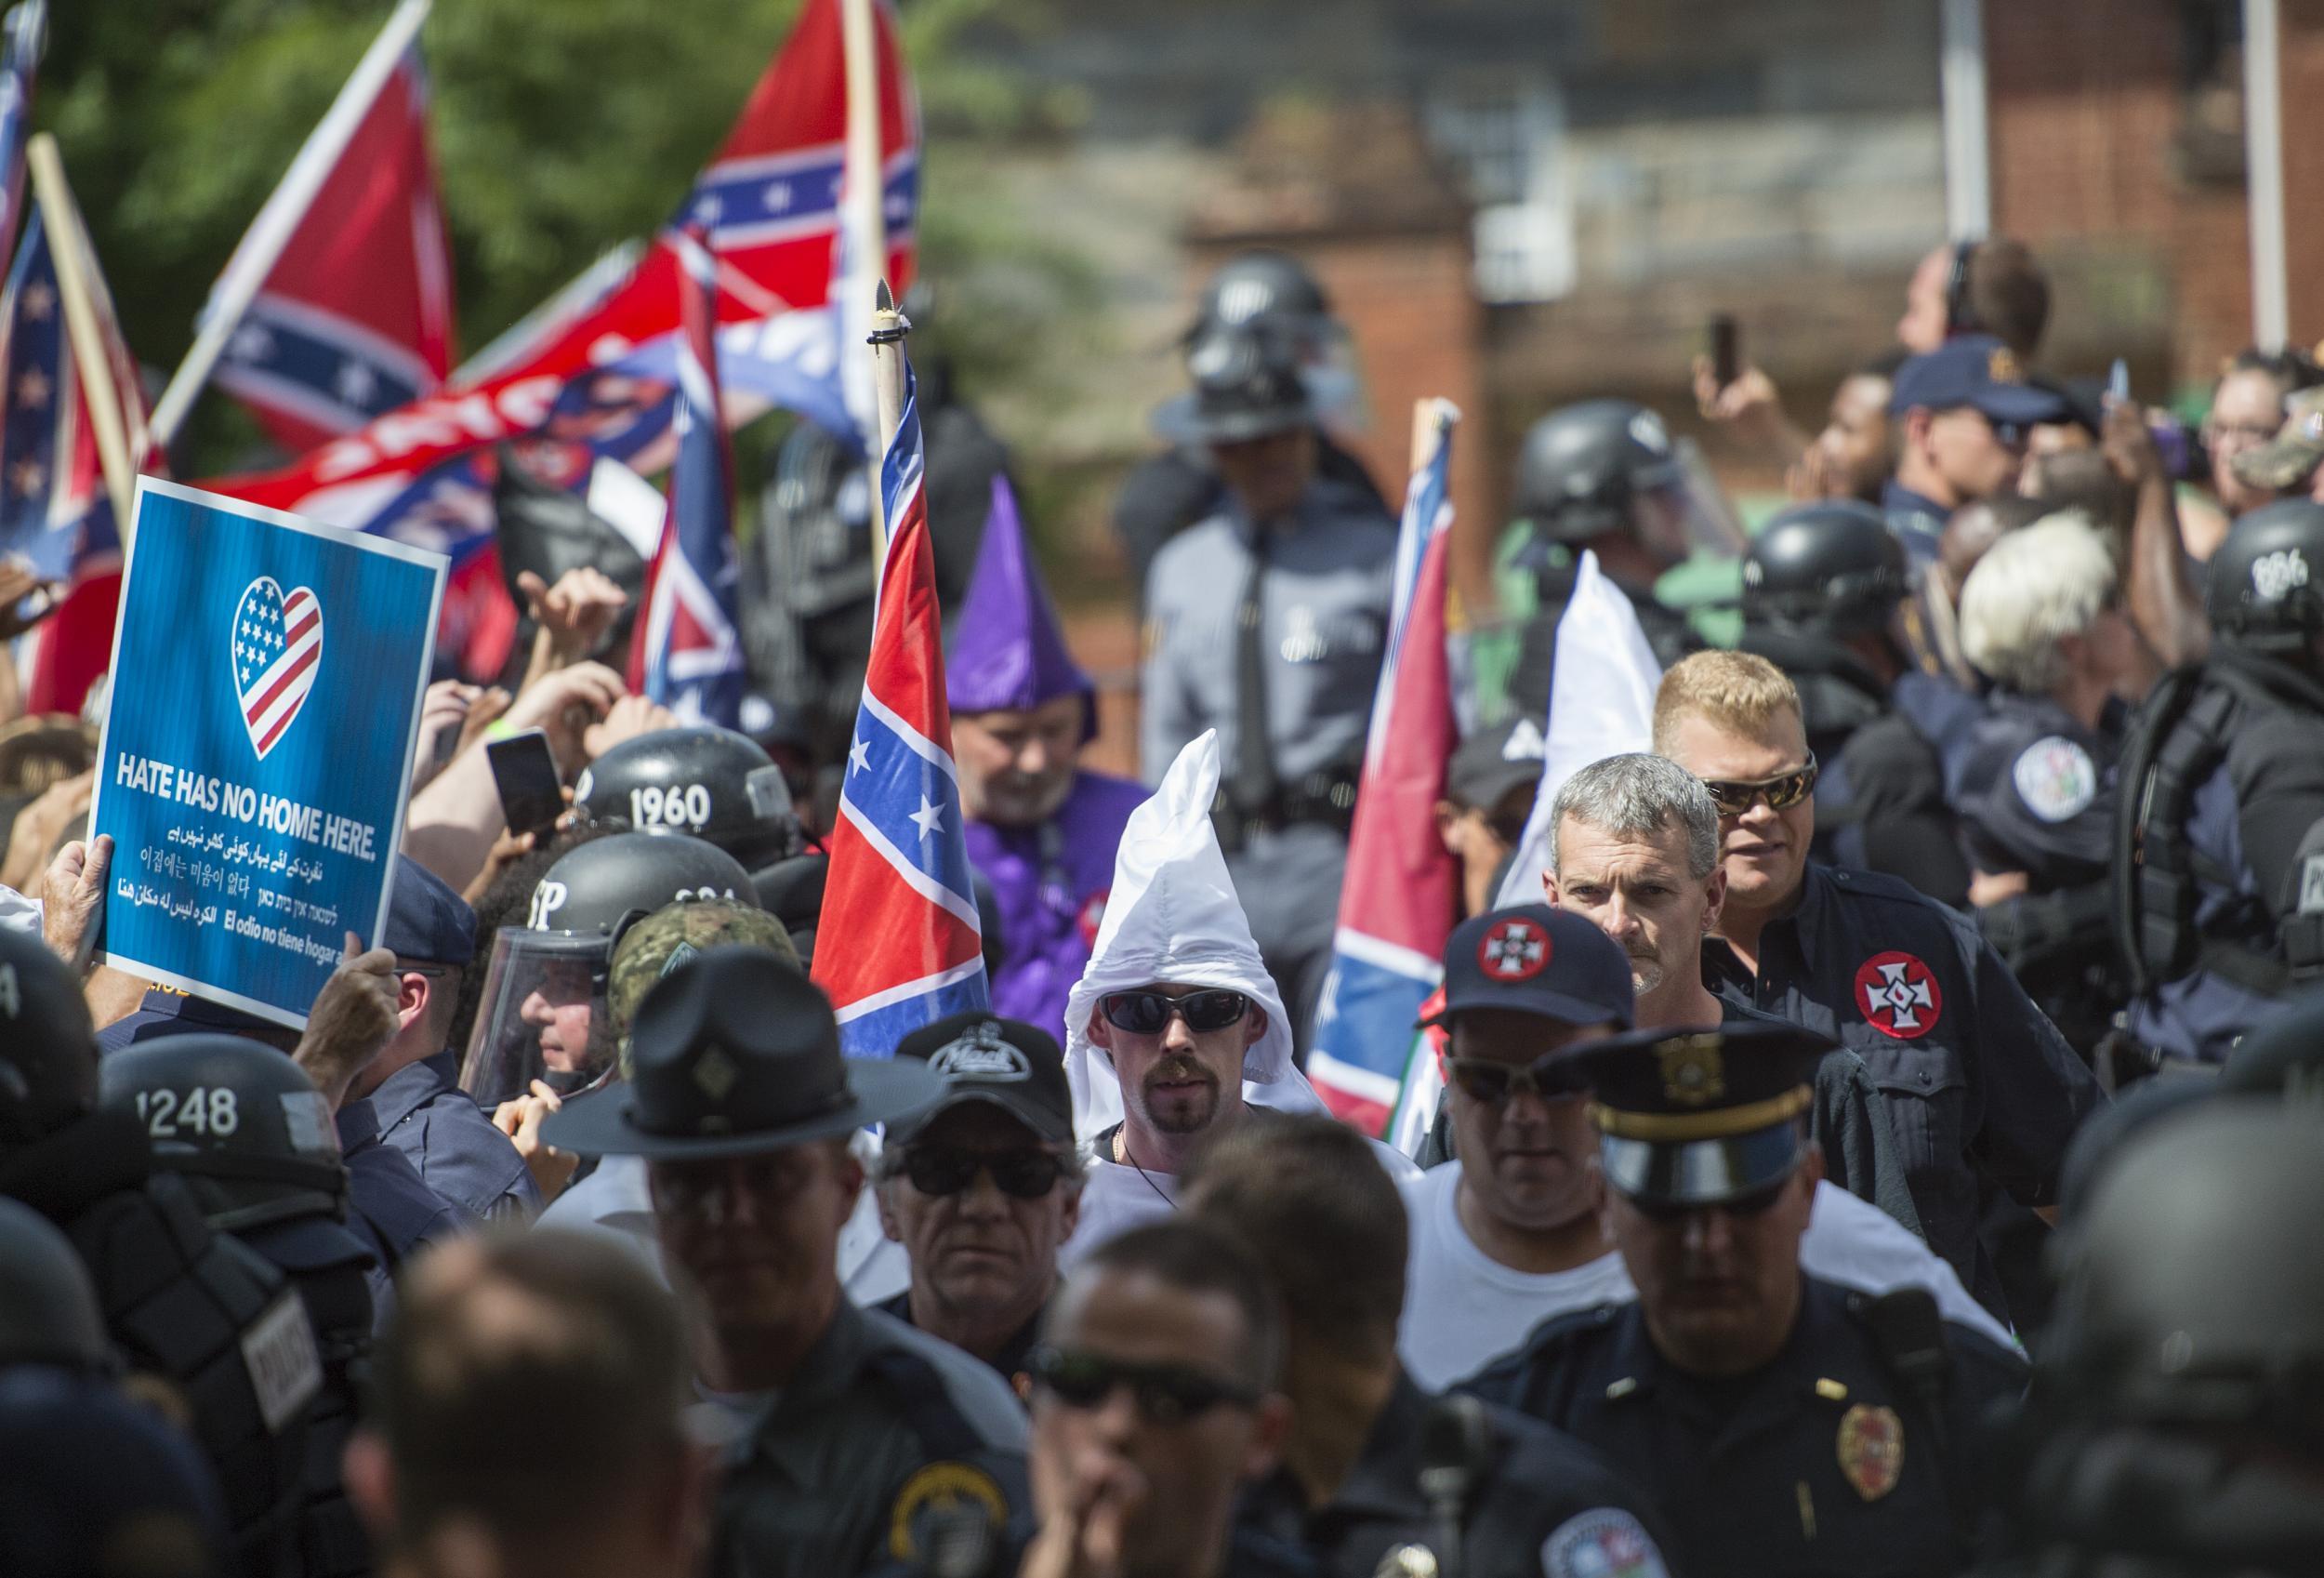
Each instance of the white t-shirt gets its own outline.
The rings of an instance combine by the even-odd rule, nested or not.
[[[1096,1246],[1131,1227],[1164,1217],[1176,1208],[1176,1175],[1113,1161],[1110,1142],[1102,1155],[1085,1147],[1087,1174],[1076,1232],[1059,1250],[1059,1271],[1068,1273]],[[1368,1141],[1387,1174],[1401,1186],[1420,1177],[1419,1171],[1406,1155],[1381,1141]]]
[[[1569,1271],[1543,1274],[1518,1272],[1485,1255],[1461,1225],[1455,1203],[1460,1163],[1452,1160],[1403,1185],[1411,1227],[1406,1296],[1399,1334],[1400,1356],[1421,1386],[1439,1390],[1521,1346],[1534,1327],[1552,1318],[1608,1302],[1626,1302],[1637,1295],[1618,1255],[1612,1252]],[[1862,1292],[1879,1293],[1905,1285],[1922,1285],[1934,1294],[1943,1318],[1970,1326],[2002,1345],[2015,1346],[2007,1330],[1968,1294],[1953,1269],[1915,1235],[1871,1204],[1826,1181],[1819,1184],[1801,1249],[1801,1266],[1809,1275]]]

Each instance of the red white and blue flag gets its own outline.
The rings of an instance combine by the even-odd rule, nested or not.
[[[109,669],[120,586],[121,547],[114,510],[102,471],[89,404],[63,305],[52,221],[41,206],[34,205],[0,301],[0,550],[25,555],[44,579],[63,583],[60,607],[34,628],[26,670],[24,708],[28,712],[77,711],[92,683]],[[145,407],[136,381],[137,365],[123,341],[105,284],[91,256],[81,276],[100,343],[91,350],[110,367],[132,467],[159,471],[145,453]]]
[[[454,333],[450,270],[427,126],[428,86],[416,46],[404,50],[332,163],[226,345],[214,379],[250,406],[271,435],[293,454],[302,454],[435,391],[448,374]],[[283,184],[287,193],[308,185],[297,164]],[[268,227],[264,212],[242,245],[247,248]]]
[[[0,255],[14,244],[26,185],[25,152],[32,116],[35,68],[45,45],[47,0],[23,0],[0,19],[0,31],[6,33],[5,54],[0,56]]]
[[[889,537],[878,588],[874,630],[865,683],[829,846],[831,856],[812,975],[833,1001],[848,1054],[885,1059],[909,1031],[948,1015],[988,1006],[988,990],[955,767],[931,538],[923,488],[923,453],[916,388],[908,374],[902,415],[882,465],[882,489]]]
[[[261,577],[245,590],[236,609],[232,652],[237,692],[246,730],[258,759],[263,762],[299,711],[315,681],[323,643],[322,612],[311,590],[301,586],[285,594],[272,578]]]
[[[213,480],[209,489],[354,529],[376,531],[454,556],[455,578],[490,542],[489,452],[501,441],[528,435],[574,449],[584,462],[565,469],[584,476],[588,455],[605,455],[648,472],[667,462],[675,340],[680,330],[680,265],[667,232],[621,280],[586,310],[549,314],[540,333],[500,357],[489,374],[404,404],[273,473]],[[776,404],[798,410],[861,444],[838,390],[840,339],[826,306],[834,274],[847,102],[838,0],[808,0],[791,36],[755,89],[733,130],[674,217],[704,224],[719,267],[718,340],[730,429]],[[920,140],[917,104],[890,7],[874,7],[890,280],[900,293],[914,272]]]
[[[718,292],[714,259],[700,228],[691,226],[676,240],[689,285],[682,303],[683,331],[675,347],[675,401],[673,426],[679,449],[670,471],[668,510],[642,597],[643,617],[631,651],[630,687],[691,722],[737,727],[744,683],[744,664],[738,627],[739,566],[733,529],[733,475],[730,444],[723,426],[717,348],[712,329]]]
[[[1454,408],[1440,401],[1433,422],[1434,448],[1411,477],[1401,524],[1388,645],[1371,715],[1329,974],[1322,996],[1306,1073],[1331,1112],[1375,1138],[1386,1134],[1399,1103],[1420,1006],[1440,981],[1443,947],[1456,919],[1458,868],[1434,830],[1433,810],[1444,793],[1446,764],[1459,742],[1446,646],[1446,560],[1452,511],[1447,489]]]

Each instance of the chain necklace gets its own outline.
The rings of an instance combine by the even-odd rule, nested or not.
[[[1136,1159],[1128,1147],[1126,1130],[1117,1131],[1115,1145],[1120,1159],[1129,1162],[1155,1193],[1173,1211],[1178,1209],[1177,1203],[1168,1193],[1164,1191]]]

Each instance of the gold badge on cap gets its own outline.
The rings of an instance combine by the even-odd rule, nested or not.
[[[1721,1037],[1707,1034],[1676,1038],[1658,1044],[1656,1049],[1666,1099],[1678,1106],[1698,1107],[1721,1099],[1724,1096],[1723,1065]]]
[[[740,1071],[730,1057],[720,1047],[712,1046],[697,1057],[692,1071],[693,1080],[709,1099],[715,1102],[722,1100],[737,1081]]]
[[[1904,1454],[1904,1435],[1901,1420],[1895,1409],[1879,1405],[1858,1404],[1849,1408],[1841,1420],[1837,1439],[1837,1457],[1844,1479],[1865,1502],[1878,1501],[1895,1489],[1900,1479]]]
[[[1989,379],[1995,382],[2015,384],[2024,382],[2024,373],[2013,351],[2007,346],[1996,348],[1989,355],[1987,371]]]

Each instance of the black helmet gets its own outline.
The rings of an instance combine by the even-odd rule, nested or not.
[[[1853,500],[1800,505],[1776,514],[1751,542],[1742,567],[1742,607],[1747,621],[1814,630],[1842,637],[1883,631],[1908,588],[1906,554],[1878,510]]]
[[[136,1044],[107,1056],[100,1067],[103,1104],[135,1118],[149,1136],[157,1165],[186,1177],[212,1227],[230,1232],[317,1215],[345,1218],[348,1181],[330,1107],[301,1069],[284,1054],[244,1037],[205,1032]]]
[[[2210,563],[2207,608],[2213,630],[2224,639],[2246,648],[2290,653],[2304,652],[2312,637],[2324,632],[2324,505],[2304,497],[2267,504],[2238,518]]]
[[[0,1147],[35,1141],[94,1108],[98,1100],[98,1051],[87,1006],[71,972],[35,935],[0,929]]]
[[[2252,1094],[2279,1095],[2312,1107],[2324,1106],[2324,990],[2312,990],[2280,1004],[2238,1040],[2218,1074],[2219,1086],[2227,1091]]]
[[[1641,494],[1678,484],[1683,472],[1663,421],[1651,410],[1628,401],[1603,398],[1563,407],[1538,420],[1525,437],[1518,467],[1515,511],[1529,519],[1537,535],[1552,543],[1578,543],[1604,533],[1624,530],[1631,524],[1632,501]]]
[[[91,1276],[64,1233],[41,1214],[19,1201],[0,1196],[0,1367],[33,1362],[92,1371],[111,1370],[113,1360]]]
[[[1211,276],[1203,290],[1195,321],[1185,336],[1190,343],[1213,327],[1239,328],[1260,322],[1283,325],[1297,335],[1305,333],[1315,322],[1331,318],[1331,306],[1322,287],[1296,259],[1277,250],[1260,248],[1242,252],[1222,264]]]
[[[1186,364],[1193,390],[1158,406],[1153,421],[1158,433],[1173,442],[1193,444],[1242,443],[1308,426],[1318,414],[1290,335],[1276,325],[1263,324],[1240,327],[1215,326],[1205,330],[1191,345]]]
[[[678,900],[717,897],[758,907],[751,877],[733,855],[688,833],[614,833],[574,847],[552,863],[535,889],[525,926],[503,925],[495,934],[461,1076],[462,1088],[486,1108],[527,1093],[536,1079],[567,1094],[593,1084],[614,1068],[616,1046],[605,1001],[613,947],[630,923]]]
[[[2316,1117],[2265,1099],[2224,1094],[2150,1124],[2132,1137],[2098,1174],[2078,1225],[2056,1244],[2062,1284],[2042,1361],[2057,1398],[2080,1416],[2151,1425],[2266,1428],[2274,1422],[2308,1433],[2324,1414],[2324,1143]]]
[[[595,822],[651,832],[680,831],[712,843],[753,870],[795,854],[804,841],[784,775],[766,751],[743,734],[706,724],[660,730],[626,740],[600,756],[582,774],[575,786],[575,801]]]

